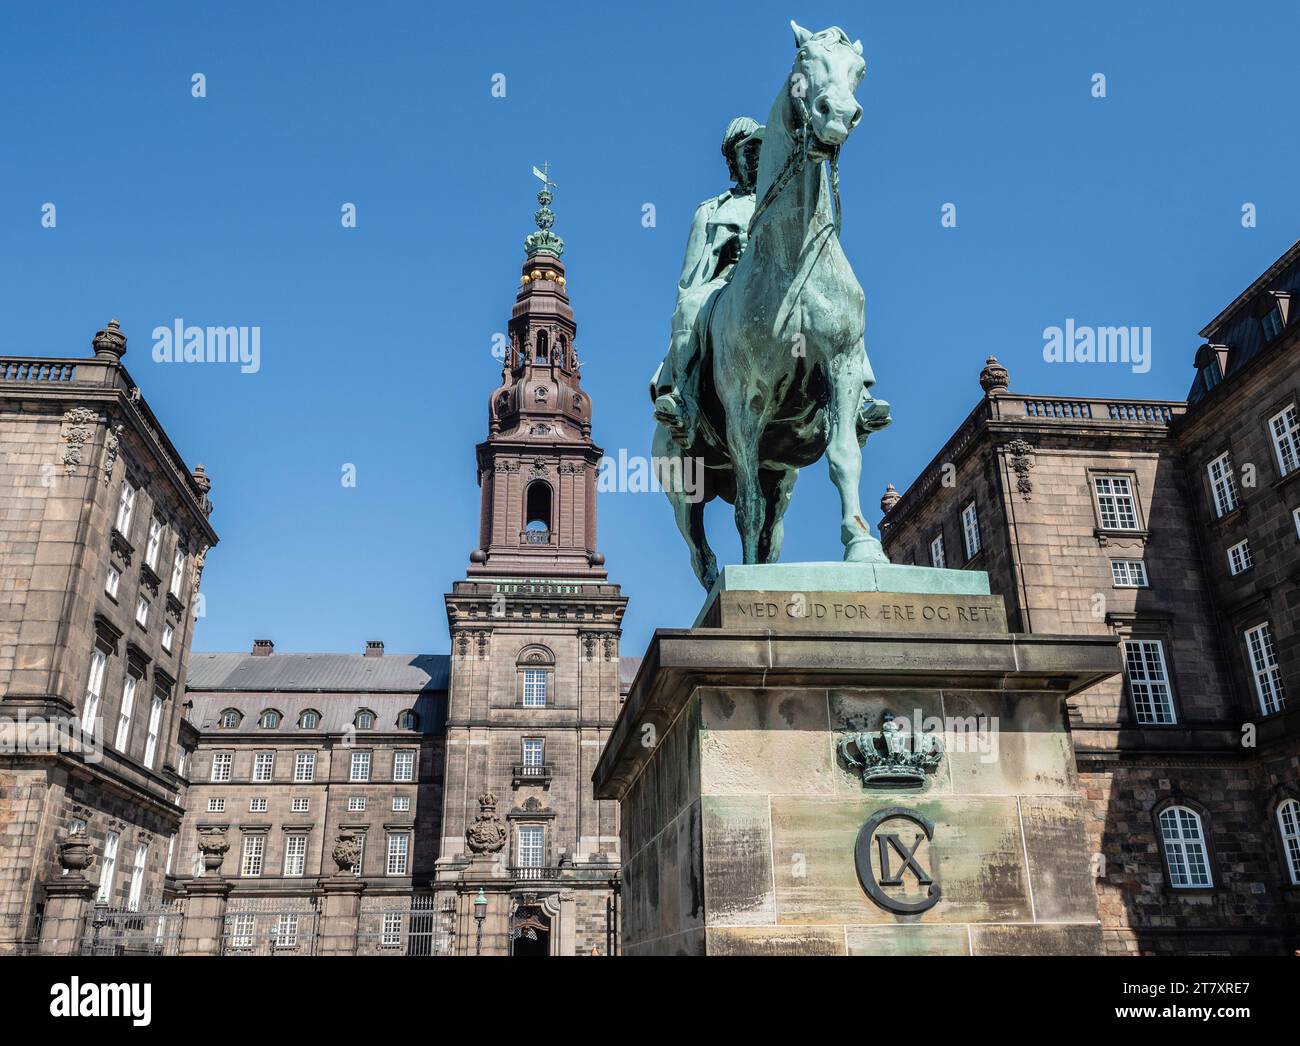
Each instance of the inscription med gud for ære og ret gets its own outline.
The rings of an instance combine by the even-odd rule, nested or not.
[[[1005,631],[1007,627],[1001,600],[996,597],[953,597],[919,600],[910,596],[887,595],[873,599],[846,598],[837,594],[818,594],[812,597],[799,593],[738,593],[724,596],[722,603],[722,627],[774,622],[797,629],[864,631],[959,630],[976,632]]]

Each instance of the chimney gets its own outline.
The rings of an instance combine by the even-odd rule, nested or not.
[[[269,656],[273,653],[274,647],[273,641],[268,639],[255,639],[253,643],[252,652],[252,656]]]
[[[364,656],[368,658],[373,657],[382,657],[384,654],[384,642],[381,640],[367,641]]]

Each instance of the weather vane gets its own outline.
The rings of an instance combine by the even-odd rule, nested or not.
[[[536,166],[532,166],[532,172],[538,179],[542,180],[548,189],[558,188],[558,184],[549,179],[549,161],[544,161],[542,169],[540,169]]]

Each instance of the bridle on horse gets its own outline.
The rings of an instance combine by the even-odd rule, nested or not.
[[[800,121],[794,133],[795,145],[782,168],[755,209],[747,230],[747,235],[751,235],[760,216],[777,198],[807,160],[812,136],[810,129],[810,117],[803,95],[792,95],[797,104],[797,109]],[[840,146],[821,144],[831,152],[829,158],[834,211],[834,227],[836,235],[840,234],[842,223],[842,213],[839,189],[838,160]]]

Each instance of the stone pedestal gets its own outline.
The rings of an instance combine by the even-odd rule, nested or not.
[[[464,956],[501,956],[510,954],[509,934],[512,879],[500,859],[500,854],[479,854],[472,856],[460,876],[457,898],[457,927],[456,954]],[[473,902],[481,888],[488,902],[482,925],[481,940]]]
[[[990,596],[983,573],[909,567],[820,565],[801,576],[796,565],[725,571],[699,618],[713,627],[657,631],[594,776],[597,797],[620,799],[623,864],[622,928],[624,954],[919,954],[1092,953],[1101,946],[1080,791],[1065,710],[1065,697],[1120,671],[1116,639],[1009,634],[1000,597]]]
[[[186,899],[184,919],[182,923],[179,955],[220,955],[227,903],[231,887],[226,880],[216,875],[191,879],[185,886]]]
[[[69,875],[45,884],[45,904],[38,947],[40,955],[69,955],[78,953],[86,928],[87,918],[96,890],[96,885],[80,875]]]
[[[357,939],[360,915],[361,898],[366,884],[350,872],[341,872],[336,875],[320,880],[320,884],[323,894],[319,938],[319,955],[355,955],[357,951]]]

